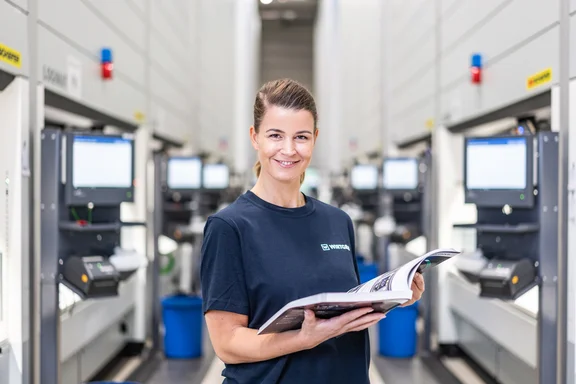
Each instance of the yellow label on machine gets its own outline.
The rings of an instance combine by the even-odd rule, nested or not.
[[[134,117],[137,122],[142,123],[145,121],[145,117],[144,113],[140,111],[136,111],[134,114]]]
[[[548,68],[544,70],[528,77],[527,79],[526,86],[528,90],[538,87],[551,81],[552,79],[552,68]]]
[[[1,61],[6,63],[21,69],[21,53],[7,46],[0,43],[0,61]]]

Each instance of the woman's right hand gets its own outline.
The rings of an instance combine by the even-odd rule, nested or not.
[[[386,316],[381,313],[373,313],[372,307],[367,307],[354,310],[330,319],[320,319],[316,318],[314,312],[310,310],[305,310],[305,319],[299,332],[305,343],[309,348],[313,348],[325,341],[349,332],[354,332],[366,329],[375,324]]]

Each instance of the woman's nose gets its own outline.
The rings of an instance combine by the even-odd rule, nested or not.
[[[296,152],[295,149],[294,143],[290,140],[287,140],[284,144],[282,148],[282,152],[287,155],[292,155]]]

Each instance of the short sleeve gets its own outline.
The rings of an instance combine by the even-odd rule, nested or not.
[[[249,314],[249,302],[246,288],[242,258],[241,247],[238,233],[232,226],[222,219],[211,216],[207,221],[204,230],[204,237],[201,251],[202,255],[200,274],[204,313],[210,310],[219,310],[232,312],[245,315]]]
[[[350,242],[350,249],[352,254],[354,269],[355,267],[355,272],[359,282],[360,282],[360,277],[357,260],[356,256],[355,235],[354,227],[351,218],[347,215],[346,215],[348,230]]]

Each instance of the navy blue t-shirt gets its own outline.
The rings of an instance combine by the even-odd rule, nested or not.
[[[242,195],[231,205],[210,217],[205,226],[202,253],[201,279],[204,312],[211,310],[228,311],[248,316],[248,328],[257,329],[289,301],[324,292],[343,292],[359,284],[358,270],[354,253],[355,242],[352,223],[348,215],[339,209],[307,196],[305,206],[294,208],[283,208],[265,201],[249,191]],[[241,364],[228,364],[223,372],[225,378],[224,383],[247,384],[298,383],[364,384],[369,383],[368,372],[370,360],[370,349],[367,331],[348,333],[327,341],[312,349],[261,362]]]

